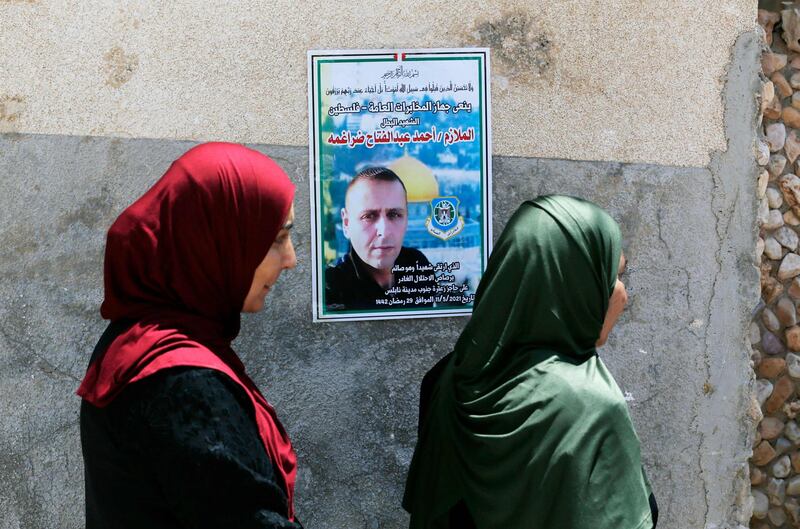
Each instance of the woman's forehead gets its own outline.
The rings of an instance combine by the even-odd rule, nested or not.
[[[295,216],[294,209],[294,204],[292,203],[290,207],[289,212],[282,227],[285,228],[289,228],[293,224]]]

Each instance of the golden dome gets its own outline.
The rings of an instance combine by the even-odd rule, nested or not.
[[[407,198],[409,202],[427,202],[439,196],[439,188],[437,180],[431,169],[417,159],[406,154],[389,165],[388,168],[397,174],[402,181],[407,191]]]

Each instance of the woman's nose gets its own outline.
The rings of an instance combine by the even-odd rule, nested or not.
[[[296,267],[297,262],[295,250],[292,242],[290,239],[289,244],[289,249],[285,257],[284,262],[284,269],[292,269]]]

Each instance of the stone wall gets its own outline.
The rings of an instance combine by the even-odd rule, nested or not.
[[[757,182],[759,233],[756,256],[760,259],[762,298],[749,333],[754,348],[753,361],[757,376],[756,393],[762,417],[754,441],[750,472],[753,500],[753,528],[800,527],[800,427],[796,421],[800,408],[797,385],[800,380],[800,329],[797,306],[800,301],[800,254],[798,232],[800,228],[800,178],[794,174],[800,172],[800,43],[800,8],[789,7],[780,12],[759,10],[759,22],[764,29],[765,51],[762,57],[762,71],[765,78],[761,95],[763,141],[758,146],[757,162],[761,167]]]

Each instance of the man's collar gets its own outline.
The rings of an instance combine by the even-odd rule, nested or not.
[[[366,265],[361,259],[355,251],[351,244],[348,252],[346,256],[351,262],[353,266],[356,278],[360,280],[367,279],[371,281],[375,281],[365,268]]]

